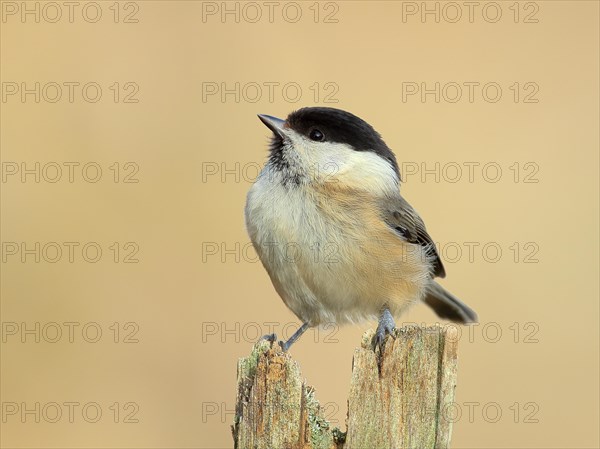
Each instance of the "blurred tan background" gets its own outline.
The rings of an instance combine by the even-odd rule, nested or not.
[[[245,195],[265,158],[268,131],[256,118],[257,112],[283,117],[296,108],[318,104],[350,110],[373,124],[397,155],[404,173],[403,193],[424,218],[435,241],[439,243],[449,277],[441,282],[480,314],[481,325],[461,332],[453,448],[598,447],[598,122],[598,3],[593,1],[477,2],[472,6],[437,2],[300,2],[250,3],[138,1],[90,3],[2,2],[1,59],[2,260],[1,291],[2,336],[1,357],[2,447],[231,448],[237,358],[247,355],[256,338],[273,330],[286,337],[300,324],[281,302],[248,242],[243,219]],[[353,353],[362,333],[375,323],[308,333],[290,350],[332,421],[343,429]],[[435,323],[438,319],[422,304],[403,317],[405,322]]]

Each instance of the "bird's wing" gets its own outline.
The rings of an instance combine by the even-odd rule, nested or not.
[[[427,232],[423,221],[418,214],[406,200],[400,196],[393,198],[387,198],[382,206],[383,215],[387,224],[395,230],[397,234],[407,242],[420,245],[424,247],[428,256],[430,256],[432,261],[432,274],[441,278],[445,278],[445,270],[434,243]]]

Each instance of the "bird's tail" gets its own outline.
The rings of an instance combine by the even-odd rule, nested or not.
[[[477,323],[478,319],[477,314],[465,304],[433,280],[428,287],[423,301],[432,308],[439,317],[463,324]]]

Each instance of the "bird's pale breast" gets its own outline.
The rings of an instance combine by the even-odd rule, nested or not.
[[[398,314],[421,297],[430,278],[428,261],[421,247],[405,242],[383,221],[373,200],[367,195],[356,190],[344,189],[334,183],[317,186],[284,186],[265,177],[258,180],[249,192],[246,208],[246,222],[251,239],[277,291],[287,306],[302,320],[314,325],[330,322],[356,322],[377,316],[384,305],[388,304],[393,314]]]

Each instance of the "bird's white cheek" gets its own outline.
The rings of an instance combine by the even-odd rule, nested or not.
[[[318,181],[330,178],[333,174],[339,172],[339,168],[343,161],[337,156],[328,151],[322,151],[325,149],[317,143],[303,137],[291,130],[287,135],[291,142],[289,150],[294,153],[294,157],[301,166],[303,173],[312,181]]]
[[[396,174],[391,165],[386,161],[372,152],[357,151],[353,151],[340,167],[339,173],[331,177],[346,186],[353,189],[372,192],[374,194],[384,194],[398,191],[398,179]]]
[[[345,187],[361,190],[366,190],[376,193],[385,193],[398,190],[398,178],[391,165],[373,152],[365,151],[357,151],[344,143],[320,142],[314,142],[292,131],[289,136],[295,152],[305,172],[312,181],[320,183],[331,182],[339,183]]]
[[[319,152],[319,148],[308,153],[308,158],[310,161],[311,171],[311,176],[314,180],[322,182],[328,182],[337,180],[338,177],[349,170],[347,158],[343,155],[338,154],[334,152],[323,151],[322,147]]]
[[[325,145],[312,153],[314,166],[318,168],[318,175],[316,179],[322,182],[336,182],[346,187],[358,190],[365,190],[375,193],[384,193],[398,190],[398,178],[391,165],[376,154],[366,151],[358,151],[341,144]]]
[[[351,157],[352,149],[343,144],[330,143],[326,142],[314,142],[295,133],[290,136],[292,141],[294,150],[302,161],[305,169],[308,173],[309,177],[316,181],[326,181],[336,177],[345,172],[351,168],[348,164]]]

